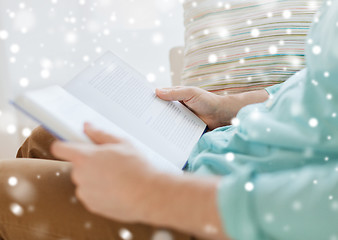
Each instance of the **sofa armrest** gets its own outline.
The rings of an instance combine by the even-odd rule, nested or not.
[[[172,86],[176,86],[181,85],[181,77],[183,72],[184,62],[184,47],[180,46],[179,47],[175,47],[170,50],[170,62],[171,76]]]

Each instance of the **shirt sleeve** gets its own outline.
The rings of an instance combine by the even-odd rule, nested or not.
[[[270,86],[266,88],[265,89],[269,95],[274,95],[281,87],[283,83],[278,83],[280,84],[277,84]]]
[[[338,163],[325,164],[327,165],[310,166],[292,170],[254,175],[250,169],[243,170],[241,174],[227,176],[221,181],[218,191],[218,206],[225,231],[232,239],[241,240],[262,240],[281,239],[294,240],[305,239],[309,240],[328,239],[338,239],[338,230],[337,226],[338,218]]]

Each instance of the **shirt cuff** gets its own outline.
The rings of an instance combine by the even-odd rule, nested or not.
[[[265,88],[265,89],[269,95],[273,95],[277,92],[278,92],[281,87],[283,83],[279,83],[281,84],[276,84],[272,86]]]

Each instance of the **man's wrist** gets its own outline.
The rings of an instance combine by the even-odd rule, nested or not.
[[[143,223],[154,225],[160,224],[159,221],[159,215],[161,215],[162,210],[164,202],[162,202],[162,198],[167,192],[171,190],[171,180],[172,176],[168,174],[159,172],[155,172],[148,176],[147,176],[142,186],[142,200],[136,203],[137,205],[138,216],[138,220]]]
[[[152,194],[158,190],[156,188],[155,190],[155,185],[154,183],[163,177],[160,173],[156,171],[152,171],[141,179],[138,183],[135,184],[135,190],[139,192],[138,193],[136,197],[132,199],[133,205],[136,207],[133,209],[135,212],[135,222],[149,223],[150,218],[152,218],[153,209],[152,206],[153,205],[152,200]]]
[[[152,181],[145,189],[147,197],[140,207],[142,209],[140,222],[154,226],[170,228],[185,232],[189,232],[204,237],[212,235],[224,237],[216,203],[217,187],[219,181],[218,177],[202,178],[187,174],[178,176],[162,174],[158,174],[157,178]],[[211,225],[215,231],[211,233],[207,231]]]
[[[217,114],[217,118],[219,122],[219,125],[222,126],[230,125],[231,124],[231,120],[236,116],[238,111],[236,108],[236,95],[227,95],[223,96],[220,96],[220,100],[218,109],[219,109],[218,113]]]
[[[235,118],[240,110],[242,108],[246,106],[251,104],[260,103],[265,101],[269,98],[269,94],[263,89],[264,90],[260,90],[249,92],[241,93],[229,95],[221,96],[218,117],[219,120],[221,125],[230,125],[233,118]]]

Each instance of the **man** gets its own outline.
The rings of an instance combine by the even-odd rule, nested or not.
[[[196,88],[178,88],[157,90],[157,94],[161,99],[182,101],[214,130],[203,135],[189,158],[187,171],[194,173],[174,176],[157,172],[144,159],[142,153],[137,151],[128,141],[104,133],[87,124],[84,132],[97,144],[54,143],[51,148],[51,156],[41,147],[37,157],[52,156],[72,162],[72,170],[69,163],[39,160],[14,162],[0,162],[0,182],[3,186],[10,175],[20,174],[32,181],[37,197],[25,204],[36,204],[33,213],[21,214],[21,218],[13,218],[4,207],[0,212],[0,236],[8,239],[38,231],[37,222],[47,222],[43,229],[47,239],[66,237],[80,239],[87,235],[91,239],[106,239],[117,237],[124,239],[150,239],[156,237],[152,226],[169,228],[187,234],[173,233],[174,239],[188,239],[192,236],[214,239],[334,239],[338,238],[337,221],[338,176],[336,165],[338,158],[338,126],[336,115],[338,108],[338,46],[334,43],[338,42],[338,0],[327,2],[321,10],[321,15],[312,27],[307,48],[307,69],[298,73],[282,84],[264,90],[236,95],[220,97]],[[36,132],[19,151],[24,158],[35,145],[42,146],[43,139],[36,139]],[[69,179],[69,174],[74,183],[76,196],[94,216],[77,206],[70,206],[69,200],[74,189]],[[0,200],[1,206],[10,206],[11,194],[4,191]],[[43,178],[47,180],[43,185],[37,181]],[[92,235],[86,230],[95,231],[96,235]],[[235,116],[234,125],[228,125]],[[267,102],[268,93],[272,96]],[[52,194],[51,199],[46,193]]]

